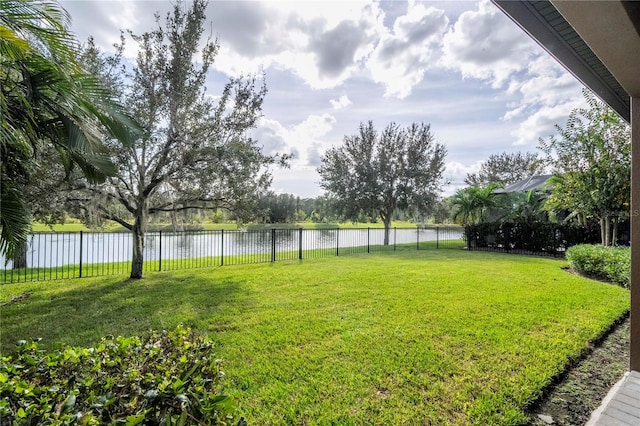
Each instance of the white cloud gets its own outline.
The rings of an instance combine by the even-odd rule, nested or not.
[[[489,81],[495,89],[505,84],[513,73],[524,70],[532,56],[539,52],[534,43],[502,13],[492,4],[487,0],[483,0],[479,2],[477,10],[464,12],[444,37],[443,42],[443,53],[442,64],[449,69],[458,70],[465,77],[470,77]]]
[[[518,97],[518,101],[511,104],[501,119],[506,120],[522,120],[519,124],[517,129],[510,134],[515,137],[514,145],[521,145],[536,146],[539,138],[548,136],[556,133],[555,125],[564,126],[566,118],[572,109],[584,106],[584,102],[581,91],[582,86],[577,80],[547,55],[541,54],[531,62],[525,75],[512,78],[508,88],[508,92]]]
[[[339,98],[335,99],[331,99],[330,102],[331,105],[334,110],[339,110],[344,108],[352,104],[351,100],[345,95],[343,95]]]
[[[459,189],[468,186],[464,181],[468,173],[469,174],[479,172],[482,162],[483,161],[477,161],[469,165],[464,164],[456,161],[450,161],[445,164],[445,170],[443,174],[444,178],[450,183],[445,188],[443,196],[449,196],[455,193]]]
[[[582,106],[582,101],[579,99],[569,101],[553,106],[543,106],[528,116],[525,120],[520,123],[518,127],[512,134],[515,138],[514,145],[521,145],[536,146],[540,137],[544,138],[548,136],[556,134],[555,125],[564,126],[567,118],[572,109]]]
[[[371,119],[381,127],[391,120],[405,124],[422,121],[432,123],[435,136],[449,148],[446,177],[452,182],[447,193],[463,186],[465,174],[478,170],[481,157],[510,148],[511,144],[536,146],[538,137],[553,133],[553,124],[563,125],[570,110],[581,104],[580,84],[564,70],[490,2],[388,2],[372,0],[342,2],[334,1],[212,1],[207,10],[207,35],[218,36],[221,47],[207,85],[212,88],[227,81],[226,77],[265,71],[269,91],[264,106],[264,117],[253,133],[268,153],[291,152],[297,154],[288,171],[274,170],[274,189],[305,194],[307,185],[317,189],[318,178],[315,168],[326,149],[357,128],[359,122]],[[73,28],[82,39],[92,33],[100,46],[110,52],[112,43],[118,41],[120,29],[132,28],[138,34],[155,28],[153,12],[159,11],[163,20],[172,2],[131,0],[105,1],[62,1],[73,17]],[[129,40],[127,56],[132,57],[136,44]]]
[[[229,75],[254,72],[272,67],[289,70],[302,79],[313,89],[323,89],[336,87],[362,68],[362,62],[371,52],[382,28],[383,13],[377,4],[369,0],[345,4],[313,2],[290,3],[280,2],[267,3],[241,2],[221,2],[235,5],[218,8],[218,2],[213,2],[209,8],[213,21],[222,23],[220,30],[221,50],[215,65],[216,69]],[[250,35],[240,36],[232,15],[249,16],[246,30]]]
[[[581,85],[577,80],[546,55],[543,55],[532,62],[528,70],[527,77],[522,79],[522,81],[512,85],[512,89],[516,89],[522,96],[522,103],[529,105],[555,105],[566,102],[569,99],[575,98],[580,93]]]
[[[273,170],[273,189],[277,192],[290,192],[305,197],[313,197],[321,195],[321,191],[318,185],[320,178],[316,170],[320,163],[321,156],[332,143],[326,140],[327,135],[333,130],[337,120],[331,114],[325,113],[320,115],[311,114],[304,121],[292,126],[283,126],[279,121],[262,118],[259,123],[254,135],[260,143],[265,143],[265,152],[276,147],[279,152],[288,152],[294,154],[294,158],[290,163],[290,168],[286,169],[277,168]]]
[[[414,86],[421,82],[427,69],[435,59],[440,40],[449,22],[443,10],[432,7],[427,7],[421,3],[409,2],[406,14],[399,17],[395,20],[392,31],[385,31],[368,61],[367,66],[374,81],[383,84],[386,90],[385,95],[404,98],[410,94]]]
[[[212,9],[214,23],[222,23],[220,30],[221,50],[215,65],[216,69],[229,75],[233,75],[275,68],[291,71],[313,89],[327,89],[341,86],[349,78],[367,73],[373,81],[384,85],[386,95],[403,98],[409,95],[414,87],[422,81],[426,70],[438,61],[440,41],[449,24],[448,18],[443,10],[413,1],[408,3],[406,13],[396,18],[391,29],[383,24],[385,16],[378,2],[362,1],[343,3],[334,2],[268,3],[259,3],[255,9],[252,2],[241,2],[231,7]],[[242,9],[248,23],[249,35],[237,36],[238,29],[233,26],[233,18]]]
[[[503,121],[518,121],[517,128],[510,133],[514,138],[513,144],[535,146],[539,137],[555,133],[554,125],[562,123],[572,108],[579,106],[581,97],[581,84],[521,31],[515,24],[511,22],[487,0],[481,0],[476,10],[464,12],[445,36],[443,40],[443,55],[441,63],[447,69],[457,70],[466,78],[473,78],[485,81],[495,89],[502,89],[505,99],[511,99],[502,117]]]
[[[295,158],[291,161],[291,169],[297,169],[307,167],[315,167],[319,165],[319,158],[329,144],[324,138],[334,127],[336,120],[331,114],[326,113],[319,115],[311,115],[298,124],[286,127],[276,120],[262,118],[254,132],[254,136],[263,146],[266,153],[281,152],[293,153]]]
[[[444,177],[448,180],[453,184],[459,184],[463,183],[468,173],[469,174],[475,173],[479,171],[483,161],[477,161],[469,165],[465,165],[459,162],[453,161],[445,163],[445,168]]]
[[[171,3],[164,1],[151,1],[145,2],[126,0],[116,0],[104,1],[88,0],[82,1],[62,0],[61,4],[68,12],[72,19],[72,29],[82,43],[90,36],[93,36],[97,46],[107,53],[113,53],[113,45],[120,42],[121,31],[132,30],[135,35],[152,30],[156,27],[154,12],[159,11],[162,23],[166,14],[171,7]],[[137,54],[137,43],[127,36],[124,55],[129,58],[135,58]]]

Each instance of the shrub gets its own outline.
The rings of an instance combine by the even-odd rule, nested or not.
[[[468,243],[469,248],[489,248],[506,251],[523,251],[539,253],[555,254],[562,253],[568,247],[579,244],[599,242],[599,229],[592,227],[580,227],[572,225],[556,224],[545,222],[488,222],[465,227],[465,238]]]
[[[599,245],[588,245],[584,244],[569,248],[565,254],[571,268],[586,275],[616,283],[626,288],[630,286],[630,247],[606,247]]]
[[[135,337],[103,338],[95,348],[67,347],[47,353],[38,348],[38,341],[29,343],[21,341],[15,355],[0,358],[0,424],[79,424],[84,425],[107,424],[167,424],[228,425],[233,421],[231,400],[221,392],[221,380],[224,374],[220,369],[220,360],[215,359],[212,342],[207,337],[198,335],[190,329],[179,326],[173,331],[153,331],[143,338]],[[241,417],[239,424],[245,423]]]

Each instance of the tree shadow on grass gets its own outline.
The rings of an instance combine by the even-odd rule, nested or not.
[[[151,329],[171,329],[180,323],[190,326],[207,323],[213,318],[219,317],[221,313],[239,304],[246,305],[251,303],[251,296],[246,292],[240,292],[243,282],[226,277],[218,279],[213,273],[209,278],[194,274],[159,273],[148,279],[136,280],[108,277],[80,280],[71,284],[68,289],[54,292],[36,291],[26,300],[2,308],[0,315],[2,322],[2,332],[0,336],[0,352],[5,353],[13,352],[16,340],[42,338],[41,346],[50,348],[64,344],[88,346],[95,345],[102,335],[136,335]]]

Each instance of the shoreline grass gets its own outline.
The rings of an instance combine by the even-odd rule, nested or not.
[[[261,223],[254,223],[244,224],[240,226],[234,222],[226,223],[207,223],[185,224],[179,226],[179,231],[196,231],[233,230],[246,229],[253,230],[270,229],[274,228],[279,229],[296,229],[300,228],[307,229],[364,229],[368,228],[377,229],[384,228],[383,222],[367,223],[359,223],[347,222],[337,223],[333,222],[329,223],[302,222],[269,224]],[[36,233],[69,232],[129,232],[126,228],[116,223],[110,223],[98,228],[90,228],[83,224],[78,222],[48,225],[37,222],[33,224],[32,231]],[[168,223],[151,223],[148,228],[148,232],[167,231],[173,232],[174,228],[172,224]],[[418,224],[405,221],[392,221],[392,227],[403,228],[415,228]],[[428,226],[455,227],[460,227],[454,224],[444,224],[442,225],[430,225]]]
[[[171,329],[181,322],[208,334],[218,343],[217,355],[224,359],[227,392],[237,401],[239,412],[252,424],[469,424],[514,425],[524,422],[526,406],[538,397],[545,385],[629,307],[629,291],[564,272],[562,260],[456,250],[404,251],[223,268],[151,273],[144,279],[132,282],[120,276],[2,286],[2,300],[32,290],[30,298],[0,308],[2,319],[1,351],[7,353],[16,339],[42,336],[44,345],[70,344],[93,345],[103,334],[140,334],[151,328]]]
[[[118,262],[88,263],[83,264],[81,275],[79,264],[71,264],[55,267],[37,267],[0,270],[0,285],[28,282],[108,276],[125,275],[130,272],[131,260]],[[226,266],[232,266],[247,265],[272,262],[272,252],[266,252],[234,255],[198,257],[174,258],[160,260],[144,260],[144,273],[188,269],[211,268]],[[456,249],[463,249],[466,243],[460,239],[443,239],[437,242],[432,241],[399,244],[386,246],[373,244],[368,246],[341,247],[337,255],[348,256],[354,254],[364,254],[368,250],[372,253],[411,250]],[[336,257],[336,248],[305,249],[302,253],[302,259]],[[276,251],[276,262],[298,260],[300,254],[298,250]]]

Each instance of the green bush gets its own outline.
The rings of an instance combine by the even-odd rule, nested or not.
[[[586,275],[616,283],[626,288],[630,287],[630,257],[631,255],[629,247],[606,247],[599,245],[585,245],[570,247],[565,254],[571,268]]]
[[[221,392],[221,380],[224,374],[220,369],[220,360],[215,359],[212,342],[207,337],[198,335],[190,329],[180,326],[174,331],[151,332],[143,338],[135,337],[103,338],[95,348],[67,347],[48,353],[38,348],[38,342],[21,341],[15,355],[0,358],[0,424],[28,425],[39,424],[59,425],[64,424],[94,425],[98,424],[153,425],[195,424],[200,425],[228,425],[233,421],[231,400]],[[245,424],[241,417],[239,424]]]

